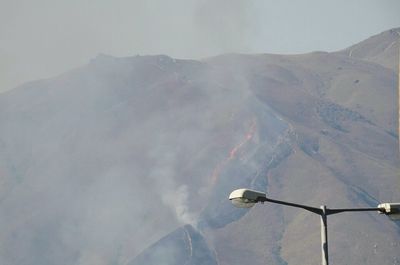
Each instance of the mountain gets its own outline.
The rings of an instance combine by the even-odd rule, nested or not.
[[[300,210],[268,204],[258,205],[249,210],[234,208],[226,198],[233,189],[244,187],[265,191],[272,198],[317,206],[340,207],[374,207],[380,202],[400,202],[397,101],[397,79],[393,55],[399,39],[394,28],[344,50],[332,53],[320,52],[299,55],[245,54],[227,54],[201,60],[177,60],[164,55],[118,58],[101,54],[86,65],[54,78],[29,83],[0,95],[0,217],[0,264],[219,264],[320,264],[319,217]],[[329,250],[332,264],[396,264],[400,258],[399,225],[376,213],[344,213],[329,218]]]
[[[400,47],[399,43],[400,33],[400,28],[395,28],[371,37],[364,41],[363,41],[344,50],[340,52],[346,54],[350,57],[352,57],[376,63],[388,68],[395,70],[398,69],[399,60],[397,60]]]
[[[172,232],[160,240],[152,246],[151,246],[129,263],[129,265],[144,264],[196,264],[217,265],[217,261],[213,252],[209,249],[203,236],[190,225],[186,225]]]

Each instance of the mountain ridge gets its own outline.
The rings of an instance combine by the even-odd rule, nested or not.
[[[0,263],[5,264],[29,264],[33,260],[44,265],[67,261],[72,264],[124,264],[144,259],[149,263],[159,263],[168,252],[168,246],[176,246],[167,264],[200,264],[204,257],[217,264],[277,264],[319,263],[319,224],[315,217],[306,213],[267,204],[259,205],[248,211],[234,208],[227,199],[229,192],[236,188],[247,187],[265,191],[274,198],[314,205],[326,204],[330,207],[366,207],[380,201],[399,201],[399,164],[397,124],[396,77],[386,62],[387,55],[397,43],[389,49],[381,49],[382,59],[377,52],[348,56],[345,51],[332,53],[318,52],[300,55],[223,55],[199,61],[174,59],[163,55],[119,58],[101,54],[87,65],[55,78],[30,83],[0,95],[0,179],[3,184],[0,203],[0,224],[4,228],[0,236]],[[362,215],[344,215],[330,220],[330,251],[333,263],[391,264],[398,258],[398,226],[373,213]],[[189,241],[181,240],[186,228],[199,238],[198,255],[186,260]],[[392,35],[380,34],[374,42]]]

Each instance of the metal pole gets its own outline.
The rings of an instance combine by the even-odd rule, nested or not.
[[[356,212],[373,211],[377,211],[382,213],[386,213],[380,207],[370,208],[338,208],[330,209],[323,205],[318,208],[313,207],[294,203],[271,199],[264,196],[262,197],[257,197],[256,202],[269,202],[304,209],[313,213],[320,215],[321,225],[321,243],[322,261],[322,265],[329,265],[328,254],[328,239],[327,220],[327,216],[344,212]],[[400,88],[400,82],[399,84],[399,90]],[[399,98],[400,101],[400,95]],[[400,139],[400,133],[399,136]]]
[[[321,212],[320,216],[321,220],[321,241],[322,261],[322,265],[327,265],[329,264],[328,259],[328,242],[327,225],[327,221],[326,206],[324,205],[320,207],[322,211]]]

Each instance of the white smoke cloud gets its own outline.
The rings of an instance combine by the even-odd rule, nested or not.
[[[252,3],[247,1],[235,0],[218,0],[216,1],[204,0],[202,1],[197,1],[197,6],[194,12],[194,26],[199,38],[199,42],[205,47],[204,54],[205,55],[234,52],[252,52],[251,43],[253,39],[255,31],[255,21]]]
[[[180,185],[177,189],[173,190],[169,190],[163,193],[162,200],[164,204],[170,207],[174,210],[175,215],[181,224],[190,224],[195,227],[196,221],[196,216],[191,212],[188,204],[189,198],[188,187],[185,185]]]

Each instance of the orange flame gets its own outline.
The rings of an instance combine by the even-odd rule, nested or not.
[[[244,145],[253,138],[254,135],[256,131],[256,123],[254,119],[253,119],[252,123],[248,132],[246,135],[244,140],[237,145],[231,150],[229,154],[229,158],[230,160],[235,158],[237,153],[242,147]]]
[[[256,121],[257,120],[253,119],[250,127],[243,140],[231,149],[230,153],[229,151],[229,156],[218,164],[217,165],[213,171],[211,178],[213,185],[217,182],[219,175],[221,171],[225,166],[226,164],[235,158],[242,147],[252,139],[256,132],[257,126]]]

